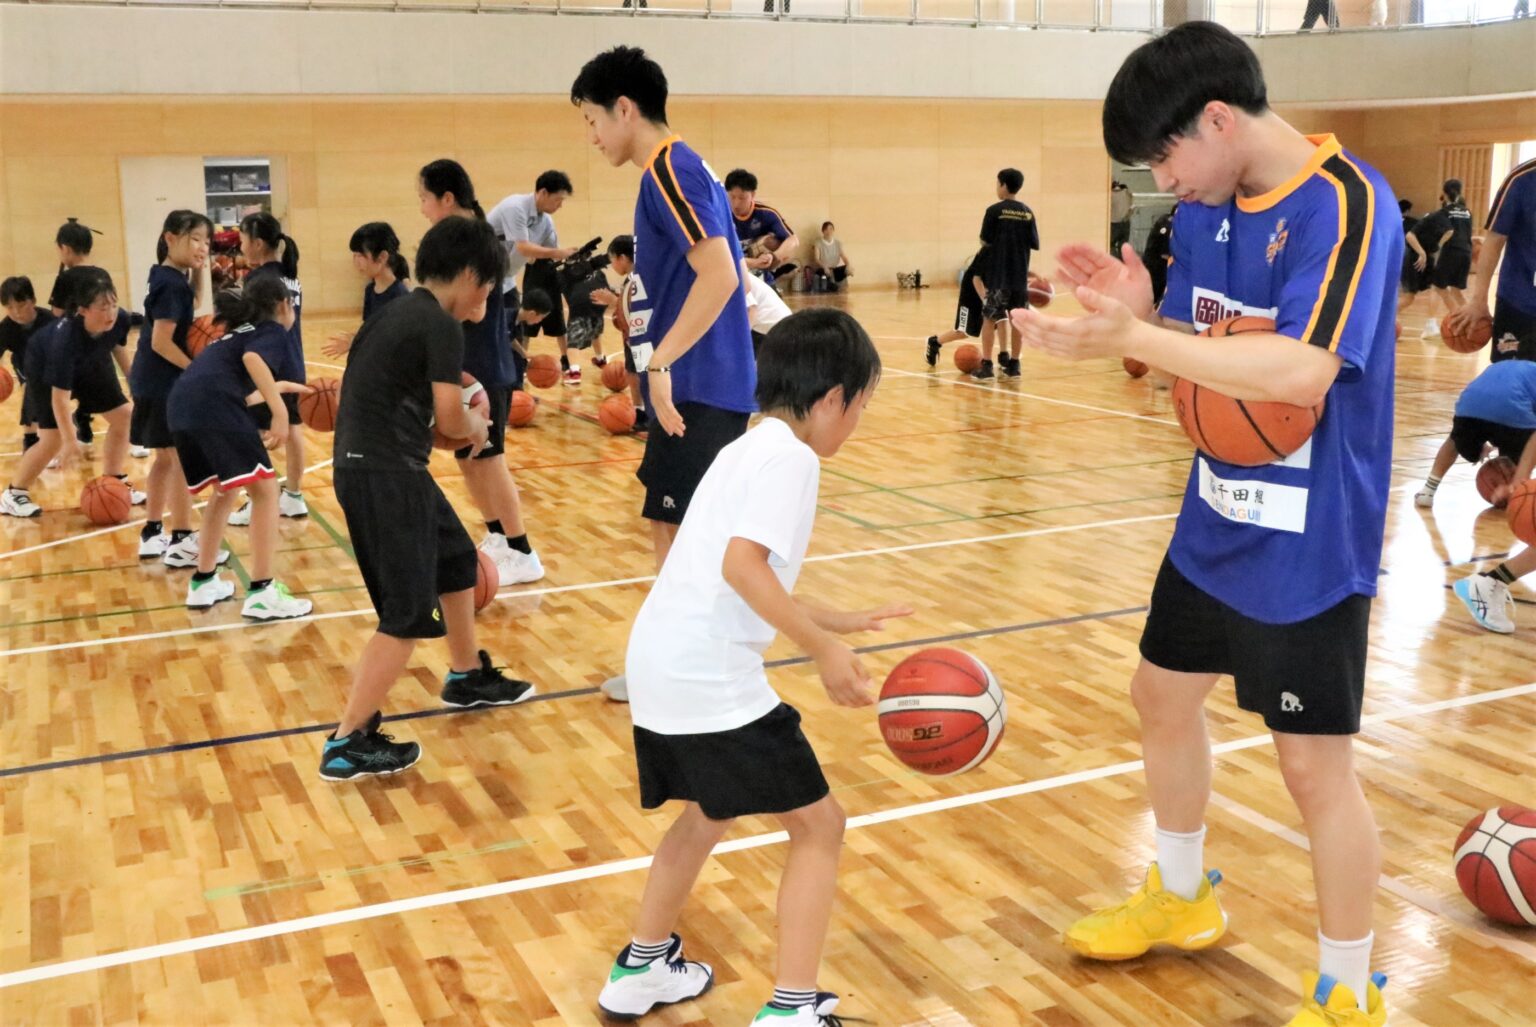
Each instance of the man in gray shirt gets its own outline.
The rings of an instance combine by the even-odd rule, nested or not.
[[[486,217],[508,250],[508,273],[503,283],[508,323],[514,333],[525,330],[531,337],[544,333],[554,338],[559,349],[564,383],[574,385],[580,384],[580,368],[571,366],[568,356],[563,298],[554,265],[574,253],[573,248],[561,248],[551,215],[559,210],[574,191],[569,177],[563,171],[549,170],[538,176],[534,193],[509,195],[493,207]],[[524,271],[523,290],[538,288],[550,296],[553,309],[541,324],[521,326],[517,315],[521,301],[517,286],[517,274]]]

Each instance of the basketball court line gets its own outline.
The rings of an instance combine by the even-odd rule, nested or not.
[[[266,740],[322,731],[331,732],[338,726],[336,721],[186,742],[9,767],[0,768],[0,778],[26,776],[47,771],[116,762]],[[1029,622],[853,647],[856,653],[865,654],[949,644],[956,642],[1087,622],[1104,621],[1147,612],[1148,606],[1141,606]],[[469,709],[442,706],[385,716],[383,722],[408,721],[447,716],[492,712],[494,706]],[[600,690],[593,686],[533,696],[520,705],[593,694]],[[765,662],[766,669],[777,669],[813,663],[811,656],[799,655]]]
[[[102,646],[108,646],[237,630],[269,629],[274,630],[313,622],[373,615],[372,607],[358,610],[328,612],[274,622],[235,622],[129,635],[105,637],[4,650],[0,650],[0,659]],[[1041,536],[1174,519],[1176,512],[1113,519],[1082,524],[1054,526],[956,539],[949,539],[809,556],[803,563],[826,562]],[[498,592],[496,599],[522,598],[571,592],[581,592],[655,581],[655,574],[532,589]]]
[[[614,876],[648,868],[654,857],[648,855],[478,886],[421,895],[65,961],[0,974],[0,990],[13,987],[314,930]],[[1144,762],[1136,760],[849,817],[847,831],[1044,792],[1142,771]],[[1362,717],[1363,726],[1495,702],[1536,693],[1536,682],[1504,689],[1403,707]],[[787,831],[776,831],[722,842],[711,851],[713,857],[780,844],[788,840]],[[1212,746],[1215,755],[1265,746],[1273,741],[1269,732]]]
[[[1133,419],[1179,428],[1177,421],[1132,413],[1099,406],[1054,398],[1007,388],[957,380],[947,377],[936,377],[934,372],[924,373],[912,372],[894,368],[884,368],[882,374],[893,374],[914,378],[929,378],[952,386],[977,389],[1091,411],[1124,418]]]

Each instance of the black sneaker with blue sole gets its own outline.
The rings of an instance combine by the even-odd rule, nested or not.
[[[510,678],[501,673],[501,669],[494,666],[488,653],[482,649],[479,653],[480,666],[462,676],[445,680],[441,698],[445,705],[460,708],[511,705],[525,701],[537,693],[536,687],[529,682]]]
[[[347,780],[361,776],[378,776],[398,773],[412,766],[421,758],[420,744],[414,742],[396,743],[391,736],[381,732],[382,713],[377,711],[364,727],[341,739],[330,737],[324,743],[319,772],[322,779],[333,781]]]

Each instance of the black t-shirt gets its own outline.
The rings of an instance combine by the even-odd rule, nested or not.
[[[464,358],[464,329],[443,309],[429,289],[421,288],[385,307],[362,325],[353,342],[343,378],[335,433],[334,464],[338,468],[374,471],[413,471],[426,469],[431,454],[434,411],[432,383],[460,384]]]
[[[1159,264],[1166,266],[1166,258],[1170,255],[1172,222],[1173,216],[1171,212],[1160,216],[1152,223],[1143,255],[1143,261],[1149,268]]]
[[[1449,230],[1453,233],[1446,241],[1443,248],[1447,251],[1453,251],[1470,254],[1472,247],[1473,215],[1464,203],[1457,202],[1443,207],[1434,216],[1440,219],[1438,223],[1440,235]]]
[[[113,350],[121,344],[126,334],[127,313],[121,310],[119,318],[112,328],[94,337],[87,334],[81,319],[78,315],[60,319],[47,331],[36,337],[35,344],[43,351],[40,362],[36,364],[51,401],[51,389],[63,389],[72,393],[99,392],[104,389],[110,390],[116,382],[116,370],[113,359]]]
[[[18,378],[25,382],[26,375],[25,368],[28,343],[34,334],[56,319],[49,310],[37,306],[35,318],[29,324],[23,325],[7,317],[0,320],[0,355],[9,350],[11,354],[11,361]]]
[[[182,374],[171,391],[167,407],[168,424],[172,431],[194,431],[254,432],[259,424],[254,410],[269,412],[264,403],[258,409],[248,406],[246,400],[256,387],[243,362],[245,353],[256,353],[280,381],[275,369],[283,364],[290,341],[288,332],[275,322],[265,321],[258,325],[244,324],[208,345]]]
[[[372,282],[365,287],[363,302],[363,321],[369,319],[374,312],[393,300],[408,295],[409,291],[401,280],[397,279],[383,292],[377,292]]]
[[[1020,201],[1010,199],[998,202],[987,209],[981,231],[981,239],[987,251],[987,268],[982,278],[990,291],[1000,289],[1021,294],[1028,288],[1028,276],[1031,252],[1039,248],[1037,225],[1033,212]]]
[[[186,335],[193,320],[194,306],[193,290],[185,272],[164,264],[151,267],[145,301],[144,321],[129,377],[131,393],[135,398],[157,399],[166,397],[183,370],[153,351],[152,341],[155,323],[162,320],[174,322],[173,341],[183,352],[187,352]]]

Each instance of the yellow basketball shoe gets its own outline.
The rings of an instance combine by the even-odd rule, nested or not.
[[[1313,972],[1305,977],[1308,995],[1301,1009],[1285,1027],[1384,1027],[1387,1023],[1387,1012],[1381,990],[1386,984],[1386,975],[1379,973],[1372,974],[1367,987],[1369,1012],[1360,1009],[1355,995],[1350,988],[1338,982],[1332,977]]]
[[[1066,945],[1083,956],[1103,960],[1125,960],[1141,956],[1156,944],[1165,944],[1191,951],[1207,948],[1219,940],[1226,930],[1227,918],[1216,897],[1214,888],[1222,879],[1219,870],[1208,870],[1194,901],[1190,901],[1163,889],[1160,871],[1155,862],[1149,866],[1144,884],[1125,903],[1096,911],[1080,920],[1066,932],[1063,939]]]

